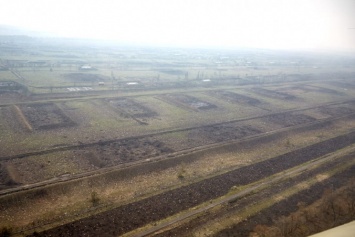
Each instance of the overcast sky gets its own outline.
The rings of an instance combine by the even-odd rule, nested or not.
[[[228,47],[247,47],[303,49],[322,49],[355,50],[355,0],[0,0],[0,24],[26,27],[33,30],[48,31],[60,36],[108,39],[142,43],[180,45]]]

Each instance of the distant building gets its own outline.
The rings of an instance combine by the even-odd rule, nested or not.
[[[28,66],[39,67],[47,66],[48,64],[48,62],[46,61],[40,60],[36,60],[38,61],[29,61],[26,63]]]
[[[98,85],[100,86],[104,86],[106,84],[103,82],[99,82]]]
[[[79,68],[81,70],[95,70],[92,66],[88,65],[84,65]]]

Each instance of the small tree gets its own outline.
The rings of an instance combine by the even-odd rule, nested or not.
[[[182,163],[180,167],[179,168],[178,173],[177,175],[180,180],[183,180],[185,177],[186,170],[185,169],[185,163]]]
[[[91,194],[91,198],[90,200],[93,206],[97,206],[99,204],[100,200],[98,193],[95,191],[94,190]]]
[[[0,230],[0,237],[8,237],[12,235],[12,228],[8,227],[4,226],[6,227],[2,227]]]

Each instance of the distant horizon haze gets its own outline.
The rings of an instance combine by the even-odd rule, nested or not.
[[[136,44],[142,44],[185,47],[212,47],[233,48],[238,47],[301,50],[329,50],[355,52],[355,0],[347,0],[229,0],[132,0],[128,1],[116,0],[77,0],[73,1],[65,0],[60,1],[48,0],[0,0],[0,25],[6,25],[41,33],[45,36],[110,40]]]

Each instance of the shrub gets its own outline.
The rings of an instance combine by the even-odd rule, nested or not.
[[[186,164],[182,163],[178,171],[178,174],[177,175],[180,180],[183,180],[185,177],[186,170],[185,169],[185,165]]]
[[[90,200],[93,206],[97,206],[99,204],[100,200],[98,193],[95,191],[94,190],[91,194],[91,198]]]
[[[12,228],[8,227],[2,227],[0,230],[0,237],[8,237],[12,235]]]

